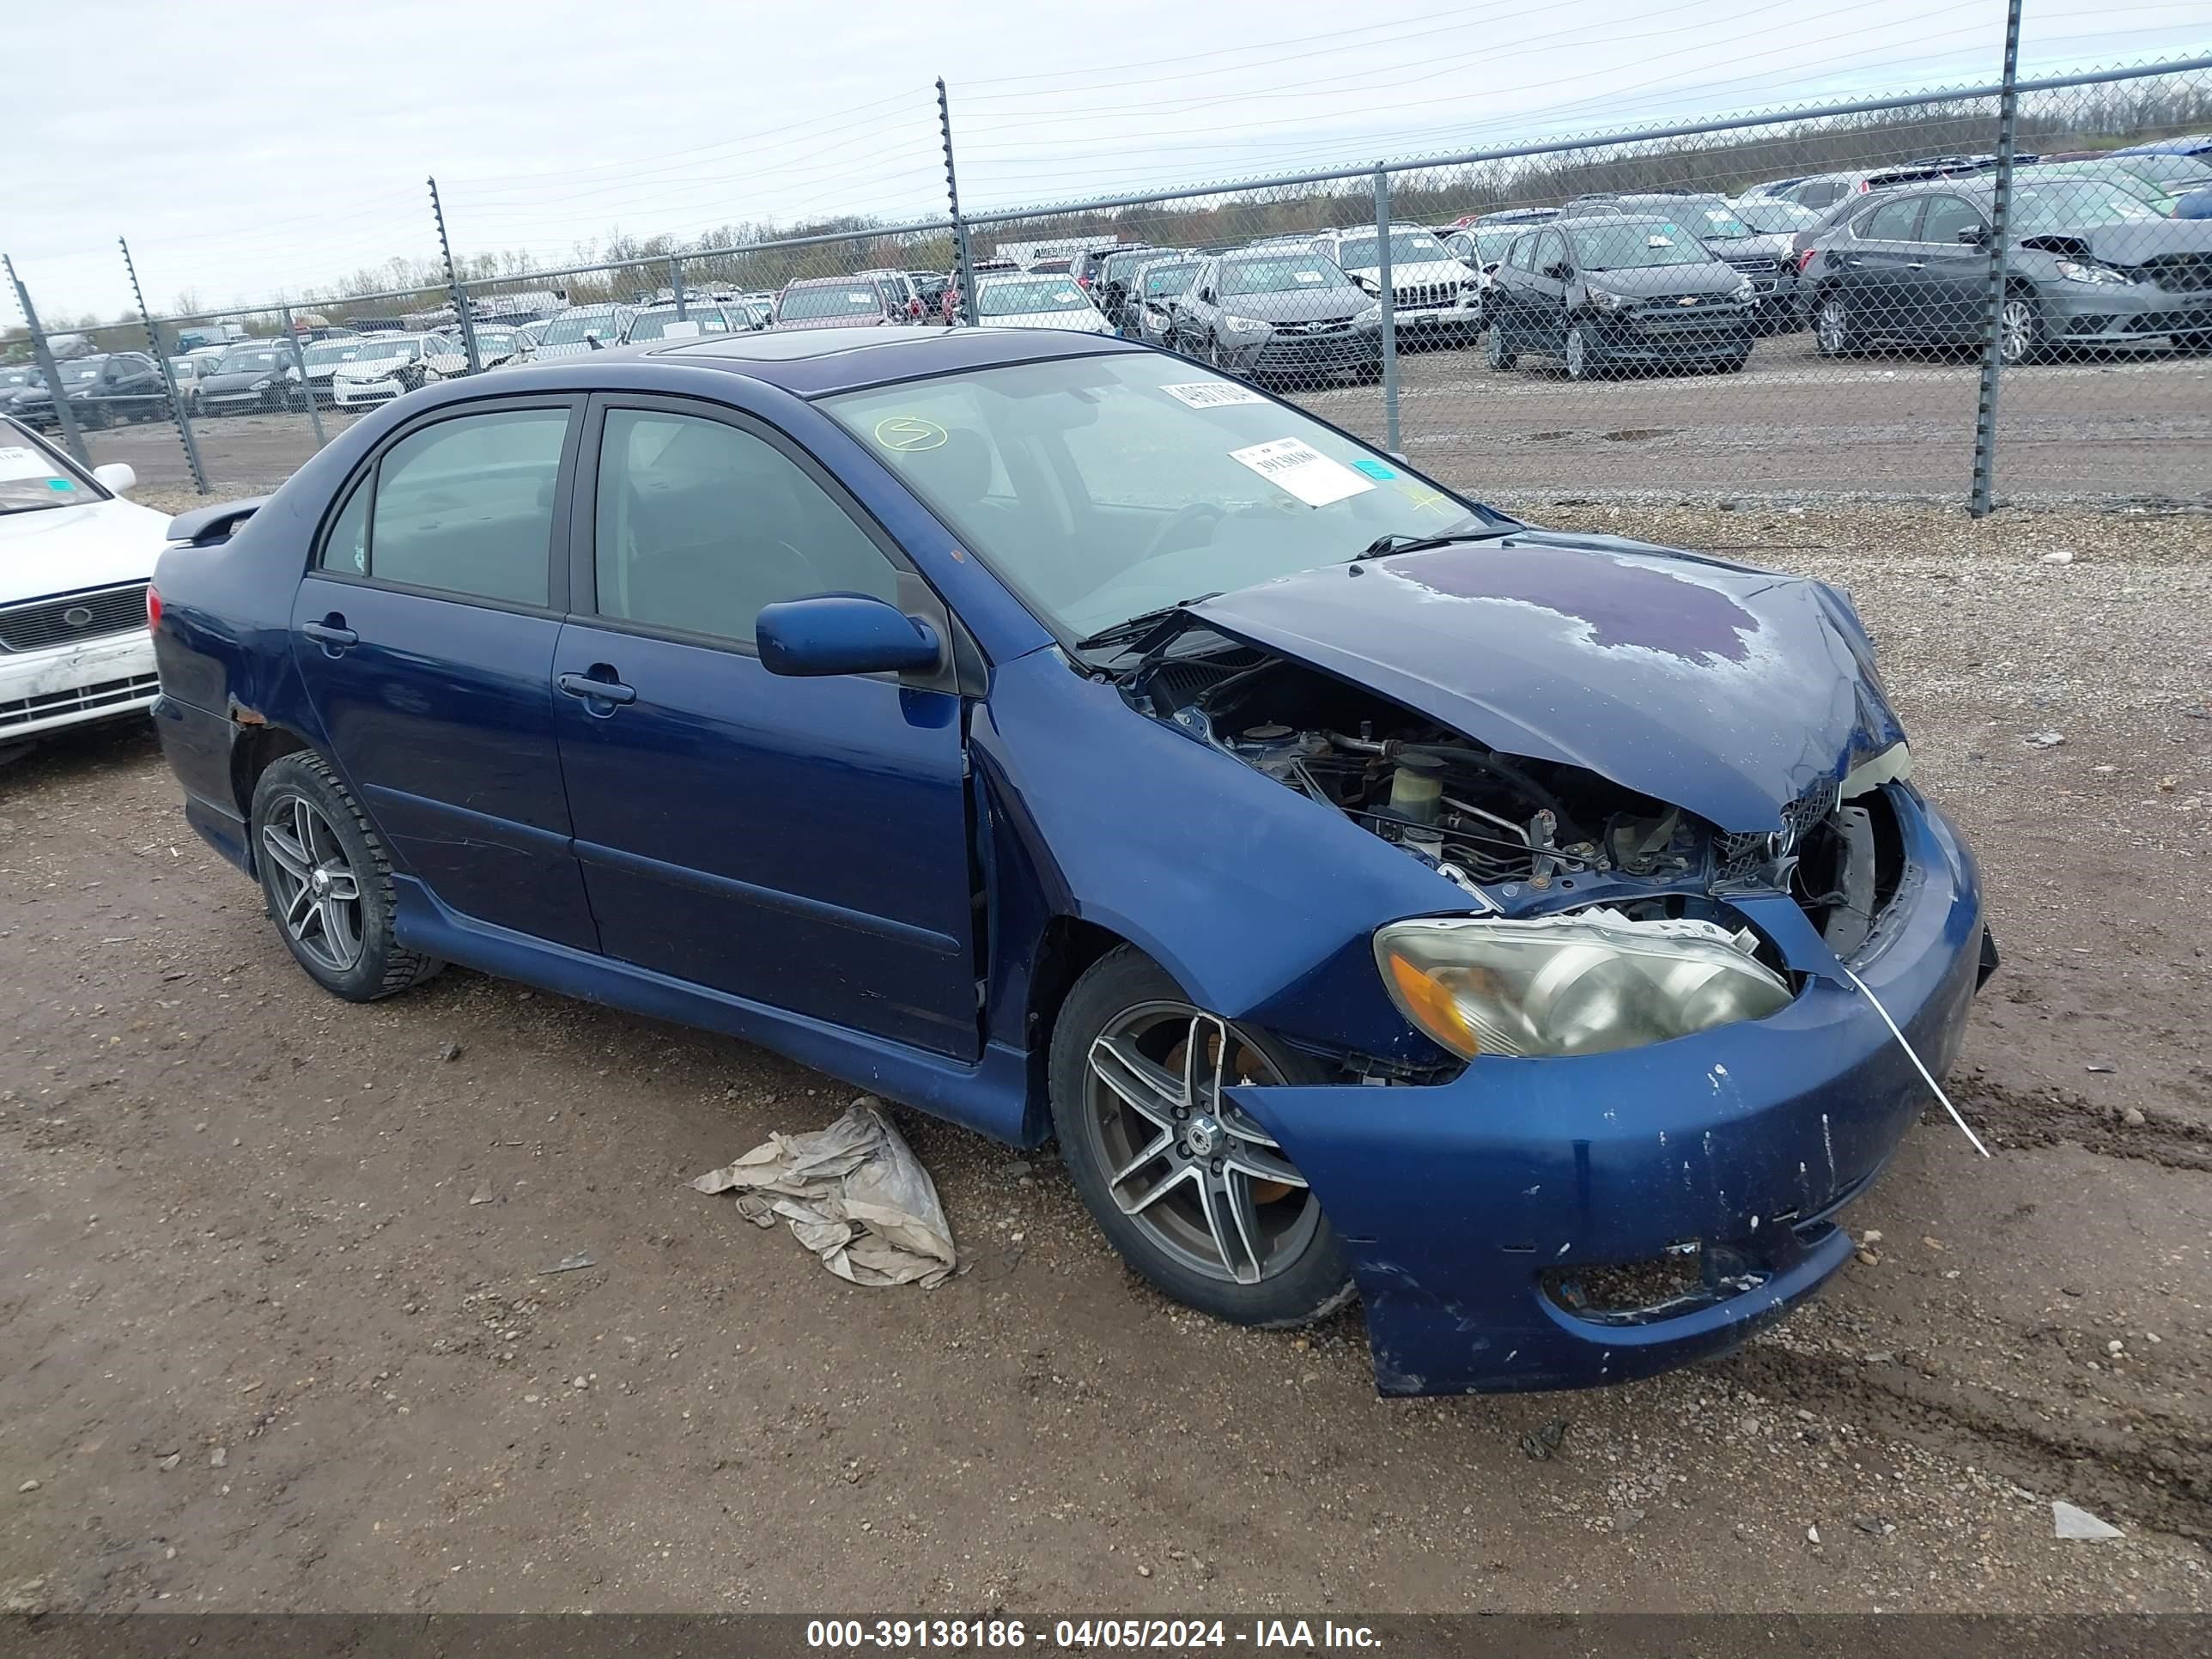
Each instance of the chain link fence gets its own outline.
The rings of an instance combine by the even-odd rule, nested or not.
[[[1995,499],[2212,504],[2212,58],[2022,82],[2010,132],[1995,87],[1739,115],[1720,121],[1121,199],[965,213],[967,280],[953,219],[656,253],[568,270],[457,273],[455,281],[368,293],[63,332],[45,335],[92,459],[128,461],[143,481],[231,492],[270,488],[353,419],[424,384],[638,342],[772,328],[958,323],[1093,329],[1188,355],[1194,375],[1258,381],[1468,491],[1499,501],[1899,498],[1957,503],[1991,480]],[[15,349],[0,397],[40,424],[43,374]]]

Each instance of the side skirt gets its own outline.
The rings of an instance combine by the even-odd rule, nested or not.
[[[1028,1055],[1021,1050],[994,1042],[974,1066],[620,962],[471,920],[443,906],[416,878],[395,874],[396,933],[400,945],[453,963],[627,1012],[722,1033],[758,1044],[859,1087],[1017,1146],[1035,1144],[1041,1134],[1027,1127]]]

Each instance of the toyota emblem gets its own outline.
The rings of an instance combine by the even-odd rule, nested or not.
[[[74,605],[65,610],[62,614],[62,621],[69,627],[74,629],[82,629],[90,625],[94,620],[94,612],[88,607],[82,605]]]

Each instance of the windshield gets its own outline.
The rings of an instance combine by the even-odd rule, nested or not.
[[[1395,265],[1445,262],[1453,258],[1433,234],[1425,230],[1394,231],[1389,239],[1390,257]],[[1379,239],[1371,234],[1364,237],[1346,239],[1337,246],[1337,262],[1346,270],[1378,268],[1380,264]]]
[[[778,320],[808,320],[880,313],[884,306],[877,289],[870,283],[793,289],[787,292],[777,309]]]
[[[105,491],[74,473],[56,456],[13,422],[0,422],[0,515],[83,504],[107,498]]]
[[[2014,193],[2013,233],[2018,234],[2065,228],[2084,228],[2116,224],[2161,222],[2163,216],[2154,206],[2138,194],[2112,185],[2069,180],[2063,183],[2024,185]]]
[[[1622,221],[1580,224],[1570,229],[1579,267],[1588,271],[1711,263],[1712,256],[1692,234],[1671,221]]]
[[[308,346],[304,352],[304,362],[309,368],[326,367],[357,360],[371,352],[371,342],[361,339],[345,339],[339,341],[319,343]]]
[[[550,345],[585,343],[587,333],[596,333],[603,343],[612,344],[618,331],[612,313],[594,310],[566,314],[550,323],[542,338],[542,343]]]
[[[0,369],[0,390],[14,389],[40,383],[36,371],[20,368]]]
[[[215,372],[222,374],[271,371],[279,366],[279,355],[274,348],[260,347],[246,349],[230,349],[224,354]]]
[[[629,337],[632,343],[672,337],[688,337],[706,334],[717,334],[731,331],[726,314],[719,307],[687,305],[684,317],[679,319],[674,308],[643,313],[635,320]]]
[[[881,456],[981,559],[1064,638],[1078,639],[1162,606],[1353,558],[1382,536],[1425,537],[1483,525],[1466,503],[1379,453],[1255,391],[1164,353],[1130,353],[1029,362],[831,397],[820,404],[859,441]]]
[[[978,285],[977,308],[980,316],[1001,316],[1090,310],[1091,307],[1080,289],[1067,278],[1048,278],[1043,280],[994,282]]]
[[[387,337],[380,339],[374,338],[360,342],[360,349],[351,357],[340,361],[356,362],[414,362],[420,354],[421,345],[416,338]]]
[[[1146,270],[1142,279],[1143,292],[1147,298],[1167,297],[1179,295],[1188,291],[1199,268],[1195,263],[1170,266],[1154,267]]]
[[[2189,191],[2212,183],[2212,169],[2202,159],[2168,154],[2150,154],[2115,158],[2113,164],[2137,175]]]
[[[1820,222],[1820,214],[1796,204],[1773,198],[1745,198],[1736,203],[1735,212],[1757,234],[1793,233],[1811,228]]]
[[[1759,234],[1732,208],[1723,204],[1691,205],[1682,210],[1701,236],[1716,240],[1741,240]]]
[[[1285,293],[1352,287],[1340,268],[1326,259],[1307,254],[1224,262],[1220,270],[1220,292],[1222,296]]]

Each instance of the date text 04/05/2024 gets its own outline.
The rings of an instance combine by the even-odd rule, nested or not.
[[[1218,1619],[1087,1618],[1050,1620],[1031,1624],[1021,1620],[810,1620],[805,1637],[810,1648],[903,1650],[1021,1649],[1030,1646],[1083,1651],[1103,1649],[1171,1650],[1243,1645],[1261,1650],[1373,1649],[1382,1645],[1378,1635],[1370,1626],[1292,1619],[1253,1620],[1241,1625]]]

